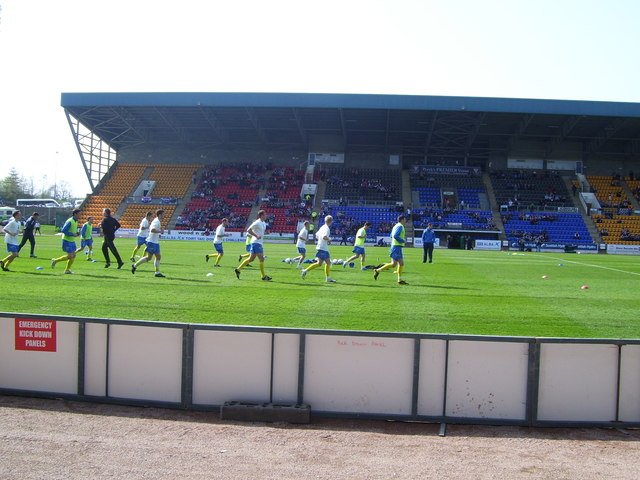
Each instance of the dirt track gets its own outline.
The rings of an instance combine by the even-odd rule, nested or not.
[[[513,427],[448,426],[446,437],[438,437],[439,425],[430,424],[320,419],[309,425],[270,424],[221,421],[217,414],[147,408],[112,406],[54,400],[0,396],[0,479],[90,479],[107,478],[130,479],[385,479],[389,478],[480,479],[639,479],[640,430],[624,432],[613,429],[537,429]]]

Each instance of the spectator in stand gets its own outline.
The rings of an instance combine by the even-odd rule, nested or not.
[[[341,238],[340,245],[341,247],[344,243],[345,247],[348,243],[348,233],[347,229],[343,229],[341,233]]]

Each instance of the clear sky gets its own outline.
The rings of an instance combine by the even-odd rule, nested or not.
[[[0,179],[13,167],[37,184],[66,179],[79,197],[90,190],[59,99],[62,92],[136,92],[149,91],[363,93],[566,99],[640,102],[640,0],[365,0],[325,0],[321,2],[278,0],[179,0],[0,0]]]

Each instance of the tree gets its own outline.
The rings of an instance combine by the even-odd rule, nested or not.
[[[68,201],[73,198],[73,194],[71,186],[68,182],[63,180],[63,181],[58,182],[57,187],[57,196],[56,200],[61,201]]]
[[[0,196],[4,201],[4,202],[11,205],[15,205],[16,199],[30,196],[25,190],[25,181],[13,167],[9,173],[9,175],[0,181]]]

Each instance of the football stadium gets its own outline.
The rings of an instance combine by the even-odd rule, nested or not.
[[[59,209],[37,237],[35,255],[4,259],[2,277],[11,287],[0,316],[0,393],[5,394],[221,412],[222,418],[306,423],[310,416],[532,426],[640,426],[640,324],[637,295],[640,273],[640,103],[460,97],[331,94],[237,93],[62,93],[61,103],[92,191],[76,211]],[[106,229],[108,216],[120,224],[112,239]]]

